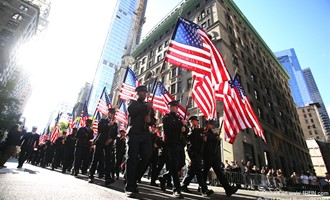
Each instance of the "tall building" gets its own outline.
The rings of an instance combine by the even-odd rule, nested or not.
[[[327,135],[323,125],[319,110],[320,105],[317,103],[313,103],[307,106],[297,108],[300,122],[304,133],[305,139],[315,139],[326,142],[327,140]]]
[[[14,73],[15,77],[16,75],[17,77],[13,79],[16,79],[16,83],[14,89],[12,93],[12,96],[18,100],[19,100],[19,107],[20,113],[23,113],[26,105],[32,93],[32,85],[30,77],[31,77],[29,73],[25,71],[20,67],[17,67],[17,68]]]
[[[214,43],[221,53],[231,74],[238,68],[238,75],[263,128],[267,143],[265,143],[249,129],[243,131],[238,135],[234,144],[222,142],[222,159],[232,161],[249,160],[258,166],[268,165],[272,168],[277,169],[281,168],[286,176],[295,171],[308,170],[312,169],[312,163],[300,124],[295,104],[291,94],[288,80],[289,76],[276,57],[248,20],[232,0],[184,0],[156,25],[133,51],[131,55],[136,59],[131,66],[141,83],[149,86],[154,77],[158,75],[163,62],[165,53],[178,16],[181,16],[197,23],[209,33]],[[177,99],[181,99],[182,104],[186,105],[192,81],[191,73],[166,63],[165,69],[161,75],[161,80],[170,93]],[[188,110],[193,115],[199,115],[203,119],[202,114],[193,102]],[[218,101],[217,112],[222,116],[222,103]],[[161,127],[161,114],[157,114],[159,126]],[[219,132],[218,128],[214,130]]]
[[[297,57],[295,52],[293,48],[290,49],[284,50],[283,51],[275,52],[275,54],[278,59],[285,68],[287,72],[288,72],[290,76],[289,83],[293,97],[294,101],[298,107],[306,106],[307,105],[313,102],[311,97],[305,81],[304,76]]]
[[[49,23],[48,19],[49,13],[50,15],[51,4],[51,0],[25,0],[25,1],[35,5],[39,7],[40,11],[38,23],[37,32],[36,34],[39,35],[44,31],[47,29]]]
[[[306,81],[307,86],[311,96],[314,103],[318,103],[320,106],[318,109],[320,115],[322,120],[323,125],[325,129],[328,139],[329,143],[330,141],[330,121],[329,116],[328,114],[322,98],[312,73],[309,67],[305,69],[303,69],[303,74]]]
[[[78,95],[78,97],[76,102],[74,106],[75,113],[73,114],[77,117],[79,117],[80,116],[83,109],[84,103],[88,100],[88,96],[91,89],[91,84],[86,82],[84,86],[81,89]],[[90,111],[89,114],[91,114]],[[72,112],[71,110],[70,112]]]
[[[90,113],[95,111],[96,106],[101,95],[104,87],[106,86],[107,90],[106,91],[108,95],[114,81],[114,76],[116,69],[118,69],[121,63],[122,56],[126,54],[131,52],[131,49],[135,47],[139,43],[140,39],[145,16],[145,12],[147,4],[147,0],[118,0],[111,22],[106,41],[103,48],[102,54],[99,61],[96,71],[95,76],[93,81],[91,93],[89,98],[88,109]]]
[[[29,2],[21,0],[14,0],[10,1],[1,1],[0,4],[0,84],[5,85],[15,70],[17,64],[19,53],[19,48],[31,39],[35,34],[37,30],[39,15],[40,10],[38,6],[29,3]]]

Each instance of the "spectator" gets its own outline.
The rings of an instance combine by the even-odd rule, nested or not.
[[[228,160],[225,160],[224,169],[226,172],[230,172],[232,170],[232,166],[229,164]]]
[[[302,172],[300,178],[301,179],[301,183],[304,185],[308,185],[309,183],[309,179],[307,173],[308,172]]]
[[[312,174],[308,177],[309,179],[309,184],[312,185],[318,185],[318,180],[316,176],[315,177],[315,173],[310,173]]]
[[[291,180],[293,185],[297,185],[300,184],[299,176],[295,173],[297,172],[293,172],[291,176]]]
[[[261,176],[261,185],[263,189],[263,191],[269,191],[267,181],[267,176],[266,178],[267,172],[265,168],[266,167],[262,167],[260,172]]]

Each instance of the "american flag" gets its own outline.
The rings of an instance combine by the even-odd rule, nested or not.
[[[87,101],[85,101],[82,112],[81,113],[80,123],[79,125],[80,127],[84,127],[86,125],[86,121],[88,118],[89,117],[88,112],[87,105]]]
[[[111,108],[112,108],[112,106],[109,96],[108,96],[106,91],[106,87],[104,87],[104,88],[101,95],[98,103],[96,109],[98,111],[104,115],[107,115],[108,113],[108,109]]]
[[[165,87],[162,82],[158,82],[157,85],[155,93],[155,95],[153,103],[153,108],[156,110],[160,111],[163,115],[170,112],[170,110],[168,104],[170,102],[175,100],[175,98],[169,93]],[[178,109],[178,113],[181,118],[183,118],[189,116],[189,113],[186,113],[186,109],[181,105],[179,103]],[[186,115],[188,116],[185,116]]]
[[[71,134],[71,129],[75,127],[76,127],[75,117],[76,119],[75,112],[75,108],[73,108],[71,115],[70,119],[69,117],[68,125],[68,129],[69,129],[68,133]]]
[[[252,107],[248,100],[244,90],[240,83],[240,81],[236,75],[233,80],[229,82],[222,84],[221,88],[224,95],[221,97],[224,103],[224,114],[223,118],[224,122],[225,140],[230,143],[234,143],[235,140],[240,131],[247,128],[253,128],[256,134],[260,137],[266,142],[263,132],[263,130],[259,122],[257,117],[254,112]]]
[[[101,118],[101,116],[99,112],[97,112],[94,120],[93,121],[92,129],[94,133],[94,138],[98,133],[98,124]]]
[[[204,75],[209,76],[212,82],[212,85],[216,86],[225,81],[230,80],[230,76],[220,53],[209,38],[207,33],[200,27],[196,24],[192,22],[181,17],[179,17],[177,22],[176,27],[166,54],[165,59],[168,62],[174,65],[194,71],[199,75]]]
[[[115,116],[115,120],[116,120],[121,123],[120,128],[121,129],[127,130],[126,129],[128,122],[128,118],[126,105],[125,101],[122,101],[119,108],[116,112]]]
[[[205,76],[202,80],[198,81],[195,81],[193,86],[192,93],[192,97],[202,112],[205,118],[208,119],[213,119],[217,118],[216,106],[216,102],[215,91],[212,85],[212,82],[209,76]]]
[[[135,100],[137,99],[137,95],[135,90],[137,86],[141,85],[140,84],[133,71],[128,67],[127,68],[127,69],[123,84],[122,85],[119,94],[119,98],[123,99],[124,100]]]
[[[50,141],[52,143],[54,143],[59,136],[60,134],[59,126],[57,122],[52,132],[51,138]]]

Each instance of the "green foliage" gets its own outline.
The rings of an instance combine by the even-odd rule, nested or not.
[[[14,81],[9,81],[5,86],[0,84],[0,114],[1,112],[0,119],[0,129],[8,129],[14,124],[18,123],[20,118],[21,114],[19,110],[20,106],[20,102],[16,99],[12,97],[13,89],[15,84]]]

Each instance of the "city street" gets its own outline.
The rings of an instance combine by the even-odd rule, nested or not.
[[[87,176],[83,175],[80,175],[76,178],[68,174],[63,174],[58,171],[53,171],[47,168],[46,169],[38,167],[25,163],[22,169],[16,169],[17,163],[16,159],[12,159],[6,163],[7,168],[0,169],[0,200],[17,200],[24,199],[28,200],[33,199],[89,199],[128,199],[124,193],[124,181],[120,179],[110,186],[106,187],[103,180],[96,179],[94,184],[87,183]],[[192,183],[191,189],[197,193],[193,194],[188,194],[184,193],[185,199],[329,199],[329,196],[307,195],[294,194],[269,192],[260,192],[245,190],[240,190],[230,198],[226,197],[222,187],[209,187],[215,191],[215,194],[210,197],[202,197],[196,192],[197,185]],[[147,179],[143,179],[142,183],[139,184],[140,192],[137,197],[137,199],[172,199],[171,191],[168,189],[164,194],[159,188],[150,186]]]

